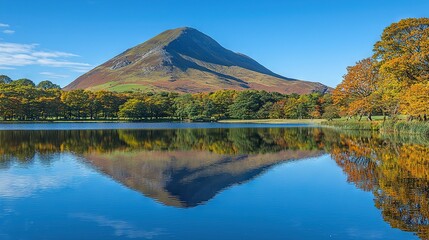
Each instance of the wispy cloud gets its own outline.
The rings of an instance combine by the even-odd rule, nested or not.
[[[115,236],[119,237],[134,238],[139,238],[152,239],[157,236],[166,233],[161,229],[156,229],[148,231],[137,229],[132,225],[126,221],[118,220],[113,220],[106,217],[97,215],[81,213],[71,214],[71,217],[79,218],[80,219],[86,221],[94,222],[103,227],[111,227],[114,231]]]
[[[2,33],[9,34],[13,34],[16,32],[13,30],[7,29],[2,31],[4,32]]]
[[[0,68],[11,68],[31,65],[35,65],[58,68],[65,68],[77,72],[85,72],[91,69],[91,65],[87,63],[77,62],[68,60],[68,58],[79,57],[76,54],[58,51],[43,51],[38,49],[40,45],[36,44],[25,44],[5,42],[0,42]]]
[[[16,54],[17,53],[28,53],[33,51],[33,49],[39,44],[22,44],[14,43],[0,42],[0,53],[12,53]]]
[[[7,34],[13,34],[16,32],[14,31],[16,30],[6,29],[2,31],[2,33]],[[10,26],[9,24],[1,23],[0,24],[0,28],[9,28]]]
[[[68,57],[78,57],[78,55],[70,53],[61,52],[55,51],[57,52],[34,52],[32,55],[37,57],[48,58]]]
[[[66,78],[70,76],[68,75],[60,74],[49,72],[40,72],[40,74],[46,76],[50,78]]]
[[[12,70],[16,68],[10,67],[4,67],[0,66],[0,69],[3,70]]]

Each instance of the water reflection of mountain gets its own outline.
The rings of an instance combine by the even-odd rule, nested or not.
[[[12,131],[0,132],[0,139],[2,143],[0,149],[3,157],[0,161],[4,167],[12,160],[27,164],[33,160],[36,153],[41,156],[49,156],[56,152],[69,151],[80,155],[93,167],[126,186],[168,205],[182,207],[192,207],[209,200],[214,197],[217,193],[230,186],[250,180],[271,167],[283,162],[317,156],[323,153],[321,149],[323,134],[320,129],[310,128],[298,128],[274,129],[198,129],[154,130],[119,130],[75,131]]]
[[[211,152],[199,151],[159,151],[117,152],[106,154],[89,154],[84,156],[91,164],[104,173],[128,187],[138,191],[167,205],[179,207],[192,207],[205,202],[214,197],[217,193],[230,186],[250,180],[277,164],[293,160],[318,156],[323,152],[316,150],[286,150],[274,153],[227,155],[223,155]]]

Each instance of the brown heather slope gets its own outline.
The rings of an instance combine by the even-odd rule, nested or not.
[[[239,90],[250,89],[302,94],[316,91],[321,92],[326,92],[329,88],[323,84],[286,78],[272,72],[254,60],[247,56],[227,50],[210,37],[193,28],[180,28],[166,31],[151,39],[124,52],[81,76],[64,88],[65,90],[80,89],[98,90],[103,89],[114,91],[164,91],[187,92],[193,93],[198,92],[209,92],[224,89],[232,89]]]

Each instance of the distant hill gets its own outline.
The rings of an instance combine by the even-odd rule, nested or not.
[[[124,52],[81,76],[64,88],[65,90],[80,89],[123,91],[153,91],[198,92],[208,92],[223,89],[234,89],[239,90],[250,89],[302,94],[316,91],[321,92],[327,91],[328,87],[320,83],[310,82],[287,78],[274,73],[246,55],[227,50],[210,37],[192,28],[177,28],[179,29],[168,30],[151,39]]]

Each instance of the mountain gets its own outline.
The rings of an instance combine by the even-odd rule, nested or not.
[[[179,29],[168,30],[141,44],[129,49],[85,74],[81,76],[64,88],[65,90],[80,89],[123,91],[131,91],[135,90],[148,91],[203,92],[208,92],[223,89],[234,89],[238,90],[251,89],[282,92],[283,93],[310,93],[315,91],[324,92],[329,88],[323,84],[287,78],[274,73],[246,55],[227,50],[210,37],[192,28],[177,28]]]

